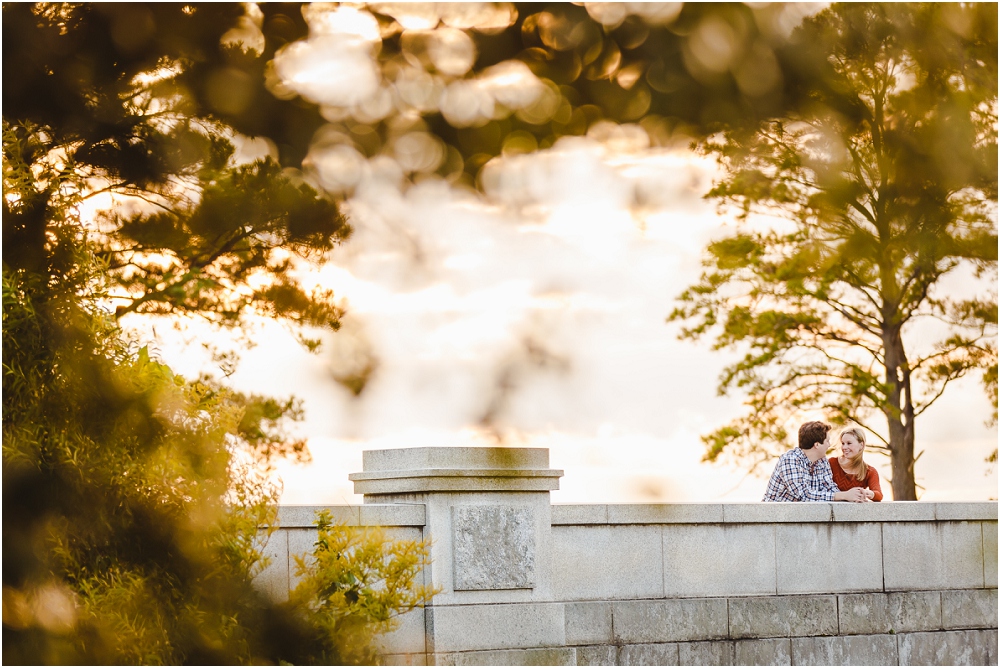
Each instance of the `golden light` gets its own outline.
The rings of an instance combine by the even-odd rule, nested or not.
[[[284,79],[287,86],[309,100],[326,105],[349,107],[370,97],[378,89],[380,76],[371,57],[370,44],[359,37],[326,35],[288,45],[279,52],[274,59],[276,76]]]
[[[303,15],[310,27],[310,36],[315,37],[327,35],[353,36],[372,43],[381,42],[381,33],[377,19],[368,12],[353,7],[343,6],[331,8],[323,2],[306,5],[303,9]]]

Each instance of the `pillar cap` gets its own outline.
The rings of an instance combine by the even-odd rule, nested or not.
[[[543,448],[433,447],[420,447],[367,451],[363,453],[364,471],[348,476],[355,483],[355,494],[387,494],[425,492],[494,491],[549,491],[558,489],[558,480],[563,474],[563,470],[548,469],[548,450]]]

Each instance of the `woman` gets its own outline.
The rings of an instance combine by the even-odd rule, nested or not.
[[[865,433],[861,428],[854,427],[844,430],[840,435],[840,442],[842,454],[838,457],[830,457],[829,461],[834,480],[842,492],[857,487],[865,488],[865,492],[869,499],[878,502],[883,499],[877,471],[863,461],[863,455],[865,444]]]

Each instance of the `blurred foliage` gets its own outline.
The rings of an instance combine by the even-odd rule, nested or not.
[[[351,231],[335,203],[279,165],[276,155],[237,160],[236,148],[247,143],[237,132],[258,130],[251,107],[238,114],[217,112],[216,105],[238,93],[209,85],[221,77],[249,78],[246,69],[261,66],[258,59],[220,41],[244,10],[238,5],[208,5],[192,12],[177,4],[7,4],[3,6],[3,54],[5,182],[11,185],[14,171],[25,176],[5,197],[3,215],[3,262],[12,272],[53,273],[54,256],[63,251],[52,246],[48,229],[71,197],[84,208],[97,196],[113,197],[89,236],[113,284],[108,296],[116,300],[119,313],[190,314],[230,327],[252,312],[273,315],[303,326],[337,328],[339,313],[328,292],[305,292],[293,278],[296,257],[318,260]]]
[[[805,21],[790,43],[808,60],[823,64],[801,111],[765,122],[752,131],[735,128],[702,145],[705,152],[719,156],[727,175],[708,195],[736,208],[743,223],[732,235],[710,243],[702,281],[686,291],[671,318],[694,322],[682,332],[686,338],[714,337],[716,348],[737,347],[748,350],[743,358],[726,369],[720,380],[720,393],[737,387],[748,393],[749,413],[704,438],[710,461],[726,451],[742,457],[773,456],[786,438],[785,423],[797,411],[822,409],[838,422],[861,421],[881,437],[891,459],[894,499],[915,500],[915,419],[942,395],[949,383],[971,372],[980,372],[996,412],[997,240],[997,7],[985,4],[838,4]],[[951,297],[941,282],[964,267],[991,281],[983,293],[966,300]],[[751,211],[784,217],[786,222],[754,228]],[[887,431],[866,424],[873,413],[884,418]],[[928,332],[942,332],[939,342],[927,347]]]
[[[685,145],[693,138],[729,125],[751,126],[756,121],[796,105],[814,71],[786,47],[788,32],[808,10],[800,5],[749,6],[739,3],[375,3],[350,7],[317,3],[302,10],[308,29],[277,50],[268,73],[269,89],[279,98],[316,105],[311,147],[306,150],[305,170],[329,191],[350,193],[366,160],[388,156],[401,173],[414,180],[435,176],[472,187],[481,187],[481,169],[491,158],[552,146],[562,136],[583,135],[600,123],[639,124],[651,145]],[[264,57],[272,55],[273,26],[303,25],[285,14],[289,9],[262,5],[257,37],[265,44]],[[293,74],[332,60],[353,74],[349,94],[328,80],[304,81]],[[303,151],[290,151],[293,160]]]
[[[3,649],[6,662],[18,664],[179,664],[306,663],[319,656],[338,664],[366,654],[308,611],[267,599],[252,586],[252,579],[266,564],[261,551],[274,525],[277,491],[270,478],[275,457],[307,457],[304,443],[292,437],[287,424],[302,417],[298,401],[243,395],[207,378],[186,381],[161,363],[117,326],[117,316],[127,313],[192,314],[229,327],[253,313],[282,318],[303,327],[337,328],[340,313],[327,293],[306,293],[293,279],[297,258],[319,259],[350,232],[337,204],[280,164],[275,150],[241,157],[249,141],[236,132],[260,132],[255,107],[237,113],[230,81],[243,81],[263,61],[225,43],[224,36],[245,14],[242,5],[207,5],[196,10],[180,5],[6,3],[3,7],[3,501]],[[273,127],[293,127],[294,103]]]
[[[306,326],[337,327],[340,314],[327,291],[304,291],[293,278],[298,257],[318,261],[351,231],[333,198],[350,194],[365,169],[387,169],[413,181],[435,176],[477,187],[483,166],[495,156],[544,148],[563,136],[585,134],[603,121],[641,125],[640,135],[654,145],[682,143],[728,124],[745,126],[801,103],[816,66],[790,49],[787,35],[806,10],[797,5],[589,3],[585,6],[562,3],[377,3],[355,7],[332,4],[7,3],[3,9],[3,68],[5,144],[31,170],[54,165],[59,181],[38,181],[17,200],[4,200],[4,262],[13,269],[47,272],[46,226],[66,189],[90,199],[115,195],[91,237],[119,289],[110,291],[119,313],[192,314],[229,327],[251,312],[272,315]]]
[[[162,186],[164,176],[179,174],[202,186],[228,165],[219,128],[229,128],[242,135],[267,138],[270,154],[294,185],[301,167],[308,182],[336,194],[349,192],[368,158],[386,157],[411,180],[435,175],[473,187],[484,164],[495,156],[543,148],[568,135],[584,135],[602,119],[617,124],[639,124],[652,145],[682,144],[724,126],[745,126],[799,105],[816,74],[815,65],[789,46],[788,34],[810,8],[796,4],[686,3],[377,3],[349,6],[332,3],[197,4],[9,4],[4,7],[4,118],[45,132],[43,147],[71,147],[76,165],[106,176],[119,191],[156,186],[157,201],[171,198]],[[204,260],[236,233],[232,227],[213,220],[214,246],[198,248]],[[345,231],[335,217],[315,231],[315,248],[338,239]],[[187,220],[194,202],[175,213]]]
[[[77,217],[72,196],[49,222],[51,275],[3,268],[3,649],[5,661],[16,664],[151,664],[350,663],[374,658],[373,635],[385,627],[388,614],[408,610],[424,600],[424,590],[413,585],[413,575],[424,563],[425,551],[419,543],[347,542],[340,560],[328,560],[325,549],[316,551],[312,580],[342,581],[370,571],[385,574],[393,589],[359,596],[372,606],[343,605],[350,624],[332,623],[338,598],[315,610],[309,598],[278,604],[256,591],[251,581],[267,563],[261,552],[275,526],[277,492],[270,475],[275,457],[305,456],[304,443],[291,437],[286,424],[302,417],[298,401],[239,394],[207,378],[187,382],[134,343],[101,306],[112,277]],[[18,171],[5,159],[8,192],[14,191]]]
[[[380,528],[357,529],[334,523],[328,510],[317,512],[317,539],[312,553],[306,557],[296,555],[296,574],[300,580],[289,596],[291,604],[308,614],[310,622],[335,640],[337,653],[331,656],[325,654],[312,657],[312,662],[321,665],[340,659],[354,664],[370,664],[378,661],[371,634],[390,631],[398,627],[398,616],[428,603],[436,591],[416,583],[423,567],[429,564],[429,548],[426,541],[389,540]]]
[[[336,199],[350,195],[364,170],[385,170],[404,184],[431,177],[482,188],[482,169],[492,158],[550,147],[560,138],[627,124],[651,146],[681,145],[726,130],[707,146],[731,171],[713,194],[730,203],[776,207],[792,215],[793,232],[743,232],[712,246],[709,270],[676,316],[696,320],[691,337],[725,325],[719,344],[749,344],[752,351],[722,382],[750,389],[756,418],[720,429],[712,451],[782,435],[772,408],[817,404],[853,418],[867,406],[888,415],[895,498],[911,498],[913,419],[951,379],[981,368],[996,400],[996,296],[957,304],[932,292],[939,279],[963,264],[996,271],[996,5],[838,5],[791,31],[810,10],[794,4],[501,3],[335,4],[7,3],[3,4],[3,294],[4,658],[10,663],[334,663],[372,658],[361,621],[383,625],[430,594],[414,584],[424,548],[351,537],[322,521],[315,562],[302,563],[303,583],[287,606],[263,599],[249,584],[262,562],[258,528],[272,525],[274,492],[265,475],[274,456],[305,454],[284,427],[301,413],[297,402],[241,395],[210,380],[184,381],[127,338],[115,322],[123,314],[191,315],[233,327],[255,314],[292,321],[308,346],[310,327],[337,329],[341,313],[328,292],[307,292],[294,279],[299,260],[319,261],[351,232]],[[916,359],[902,345],[905,324],[926,315],[951,326],[951,337],[933,356]],[[361,391],[375,361],[340,381]],[[813,391],[829,370],[845,392]],[[870,355],[834,360],[831,342]],[[932,393],[924,401],[909,392],[919,373]],[[389,601],[377,580],[398,585]],[[803,351],[823,357],[821,374],[813,364]]]
[[[299,447],[283,430],[288,407],[272,400],[245,396],[204,380],[188,382],[149,357],[146,347],[135,352],[110,318],[88,308],[86,302],[39,299],[48,288],[3,273],[4,410],[3,415],[3,649],[5,661],[16,664],[145,664],[356,663],[374,659],[373,634],[389,628],[389,618],[423,603],[428,593],[412,582],[427,558],[424,546],[410,542],[389,543],[376,536],[361,539],[323,527],[306,583],[346,582],[346,596],[300,585],[290,603],[274,603],[252,587],[252,579],[267,563],[261,552],[275,525],[277,490],[269,480],[271,457]],[[370,573],[381,577],[389,587],[378,591]],[[331,559],[329,539],[335,542],[338,556]]]
[[[53,296],[49,284],[3,271],[3,493],[4,497],[3,646],[5,661],[22,664],[137,663],[243,663],[299,656],[289,637],[305,641],[312,630],[253,591],[249,580],[262,567],[260,527],[273,519],[275,494],[258,462],[241,467],[241,457],[252,462],[261,453],[256,446],[288,440],[274,426],[253,417],[254,400],[203,382],[187,382],[150,358],[145,347],[135,353],[108,318],[64,294]],[[84,268],[88,261],[80,245],[76,260]]]

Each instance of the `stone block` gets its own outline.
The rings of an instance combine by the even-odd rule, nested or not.
[[[426,610],[429,652],[442,653],[500,649],[516,649],[530,647],[561,647],[565,645],[565,622],[563,605],[556,603],[517,603],[516,604],[436,606]]]
[[[380,665],[393,666],[425,666],[427,657],[423,652],[417,654],[388,654],[380,655]]]
[[[423,527],[425,523],[425,504],[367,504],[359,507],[359,523],[363,526],[379,526],[383,527],[398,526],[408,526]]]
[[[278,525],[285,528],[316,528],[316,513],[325,510],[331,514],[333,523],[356,527],[359,523],[359,506],[349,506],[345,505],[335,506],[289,505],[281,505],[278,511]]]
[[[288,556],[289,584],[290,588],[294,588],[301,578],[297,575],[298,566],[295,556],[306,558],[306,564],[312,561],[310,556],[315,546],[318,534],[316,529],[295,528],[286,530],[288,546]]]
[[[387,655],[392,654],[400,655],[407,654],[418,654],[422,655],[426,652],[425,631],[425,609],[419,608],[405,613],[398,618],[399,624],[395,630],[375,636],[374,643],[379,653]]]
[[[791,638],[791,656],[793,665],[824,666],[877,665],[898,665],[897,643],[894,635],[883,634],[881,635],[869,635],[797,638]]]
[[[940,591],[930,591],[928,592],[892,592],[887,595],[888,608],[891,628],[895,633],[901,633],[938,630],[942,628],[941,601]]]
[[[469,605],[522,602],[544,602],[553,600],[552,593],[551,527],[548,495],[520,492],[501,495],[479,492],[459,495],[445,494],[428,494],[425,499],[427,523],[423,535],[431,541],[431,565],[424,571],[428,583],[440,589],[434,600],[437,605]],[[529,535],[534,537],[534,586],[502,589],[455,589],[464,586],[486,586],[494,573],[489,567],[494,566],[509,576],[504,584],[526,584],[517,580],[523,575],[515,572],[519,567],[516,558],[500,564],[493,548],[476,538],[485,539],[489,537],[506,540],[512,528],[484,522],[478,525],[468,516],[462,525],[463,508],[473,506],[480,517],[510,517],[508,513],[513,507],[515,516],[523,507],[523,520],[532,515],[534,524],[523,522],[519,525],[525,542],[530,542]],[[510,553],[516,555],[519,549],[515,540]],[[458,532],[452,523],[456,517],[460,523]],[[456,550],[455,538],[460,541]],[[473,569],[470,577],[469,566]],[[481,569],[476,576],[476,568]],[[463,525],[468,531],[461,530]]]
[[[566,645],[587,645],[613,642],[612,625],[612,604],[608,602],[582,602],[578,603],[565,603]]]
[[[988,665],[989,652],[988,635],[992,635],[995,643],[996,631],[943,631],[905,634],[898,635],[899,665],[907,666],[922,665],[970,665],[975,666]]]
[[[986,587],[992,587],[996,588],[998,585],[998,526],[997,522],[986,522],[982,523],[983,541],[984,563],[984,583]]]
[[[687,642],[678,644],[678,665],[687,666],[729,666],[734,665],[734,643],[730,641],[710,641],[708,642]]]
[[[445,447],[409,447],[405,448],[363,451],[363,471],[393,471],[427,469],[547,469],[549,465],[549,453],[547,448]]]
[[[882,529],[884,545],[883,552],[884,584],[886,590],[918,590],[964,588],[982,588],[984,584],[983,534],[980,522],[938,522],[934,523],[886,523]]]
[[[450,491],[546,491],[558,489],[558,480],[564,472],[547,468],[548,450],[543,448],[422,447],[372,451],[363,452],[364,471],[350,474],[348,478],[354,482],[355,493],[367,495],[405,494],[421,492]]]
[[[678,666],[678,645],[673,643],[664,644],[632,644],[621,647],[618,654],[618,665],[623,666]]]
[[[696,523],[721,523],[723,519],[723,504],[688,503],[674,503],[670,504],[608,504],[608,524],[655,524]]]
[[[883,587],[882,556],[882,532],[880,523],[815,523],[811,524],[788,524],[775,526],[777,594],[785,594],[881,591]]]
[[[576,657],[575,650],[571,648],[533,648],[525,649],[478,651],[439,654],[434,655],[435,665],[458,666],[513,666],[576,665]]]
[[[617,656],[618,648],[613,645],[601,645],[595,646],[576,647],[576,653],[577,665],[582,666],[613,666],[617,665]]]
[[[423,537],[423,532],[421,527],[404,526],[381,526],[379,527],[363,527],[359,529],[362,531],[369,531],[376,530],[380,532],[385,540],[394,542],[405,541],[420,542]]]
[[[983,520],[996,522],[998,518],[998,506],[996,502],[935,502],[935,519],[943,521],[966,521]]]
[[[663,526],[664,584],[665,596],[739,596],[771,594],[776,593],[775,530],[773,525],[754,524],[736,525],[723,525],[719,524],[697,525]]]
[[[893,502],[863,503],[837,502],[832,504],[834,520],[838,522],[889,522],[934,521],[936,516],[935,504],[919,502]]]
[[[729,600],[729,635],[734,638],[758,638],[823,635],[836,635],[838,631],[837,601],[835,596],[782,596],[777,597],[735,598]]]
[[[839,634],[844,635],[858,635],[887,634],[892,628],[889,612],[888,599],[887,594],[872,593],[870,594],[847,594],[838,596],[839,622]]]
[[[268,537],[262,551],[263,556],[269,561],[267,566],[254,580],[254,587],[264,593],[271,601],[280,602],[287,600],[289,592],[289,563],[287,530],[278,529]]]
[[[985,648],[986,658],[984,665],[991,666],[998,666],[998,635],[996,630],[986,630],[984,631],[979,631],[979,640]]]
[[[721,598],[700,599],[671,599],[655,601],[637,601],[615,602],[613,608],[613,626],[616,642],[627,643],[658,643],[721,639],[728,637],[726,600]]]
[[[491,590],[532,588],[535,584],[535,522],[534,509],[530,506],[518,506],[493,504],[452,506],[454,590]]]
[[[608,506],[603,504],[585,505],[561,505],[555,504],[551,506],[552,525],[577,525],[608,524]]]
[[[546,492],[558,490],[562,471],[458,469],[440,469],[432,471],[353,473],[348,476],[354,483],[354,492],[379,502],[397,502],[400,497],[432,492],[452,493],[465,492]]]
[[[791,665],[791,646],[789,638],[771,638],[767,639],[739,640],[734,643],[734,665],[743,666]]]
[[[657,526],[627,526],[559,526],[552,529],[552,573],[554,597],[559,601],[649,598],[659,598],[663,596],[662,528]]]
[[[944,629],[961,629],[970,628],[987,629],[991,628],[996,629],[998,625],[998,598],[996,589],[983,589],[979,590],[954,590],[941,592],[941,611],[942,625]]]
[[[731,503],[723,505],[724,523],[794,523],[827,522],[833,521],[833,503],[814,502],[806,503],[794,503],[763,502],[759,503]]]

